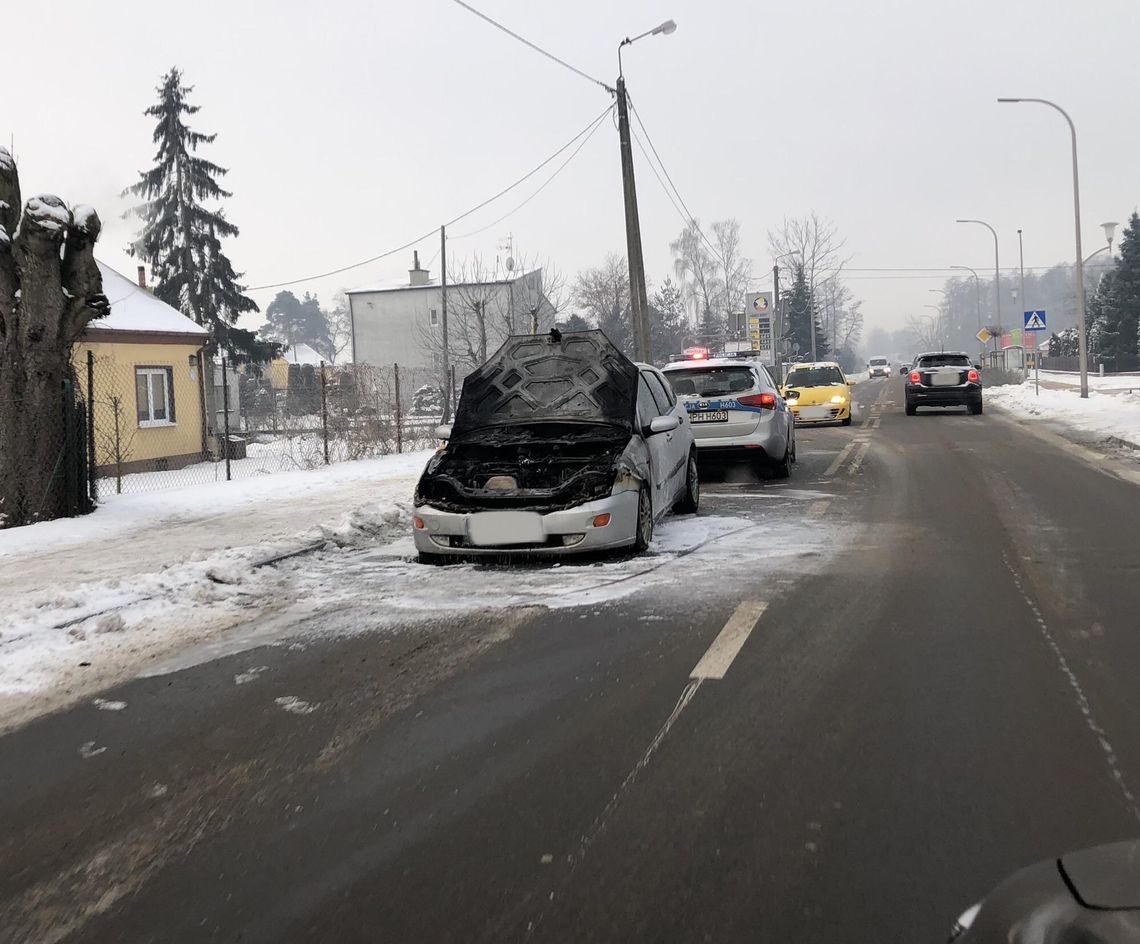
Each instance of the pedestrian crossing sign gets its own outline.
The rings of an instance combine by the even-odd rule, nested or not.
[[[1033,311],[1024,311],[1024,330],[1029,331],[1042,331],[1046,330],[1046,313],[1043,309]]]

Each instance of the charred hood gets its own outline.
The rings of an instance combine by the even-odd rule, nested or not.
[[[610,342],[600,329],[561,333],[556,330],[544,335],[511,336],[483,365],[465,378],[453,425],[453,439],[467,437],[472,431],[532,423],[584,423],[611,426],[630,434],[634,431],[638,374],[637,366]]]

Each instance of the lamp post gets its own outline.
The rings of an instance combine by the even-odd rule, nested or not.
[[[1115,229],[1119,224],[1116,222],[1108,222],[1101,224],[1106,236],[1107,245],[1095,251],[1084,259],[1085,265],[1093,258],[1103,252],[1107,251],[1111,254],[1112,247],[1114,239]]]
[[[1038,98],[999,98],[998,103],[1036,103],[1051,107],[1063,116],[1068,124],[1071,134],[1071,141],[1076,269],[1077,290],[1076,295],[1077,303],[1080,381],[1080,397],[1088,399],[1088,358],[1086,328],[1086,316],[1084,292],[1084,260],[1082,255],[1077,142],[1075,126],[1071,118],[1063,108],[1051,101]]]
[[[650,35],[668,35],[675,31],[676,23],[670,19],[640,35],[622,40],[618,46],[619,75],[616,83],[615,96],[617,101],[619,125],[619,139],[622,169],[626,224],[627,250],[631,296],[632,328],[635,358],[644,363],[650,360],[650,336],[648,318],[648,304],[637,202],[628,108],[628,100],[621,59],[622,48]]]
[[[974,278],[976,291],[976,303],[978,331],[980,333],[982,329],[982,323],[980,301],[981,292],[980,285],[980,279],[976,271],[970,267],[960,266],[949,266],[953,270],[960,270],[969,271]]]
[[[1000,341],[1000,336],[1004,333],[1001,316],[1000,287],[999,241],[996,231],[990,224],[982,220],[970,219],[958,219],[957,223],[972,223],[984,226],[989,229],[994,239],[995,261],[995,314],[999,337],[995,342],[995,350]]]

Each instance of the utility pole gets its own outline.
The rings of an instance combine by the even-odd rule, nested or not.
[[[628,264],[629,268],[633,342],[635,361],[648,362],[650,358],[648,314],[648,306],[636,192],[626,89],[624,79],[619,73],[615,93],[617,101],[626,226]]]
[[[444,226],[440,226],[441,250],[440,254],[441,274],[441,317],[442,339],[442,355],[441,362],[444,394],[444,410],[442,420],[444,424],[449,423],[451,418],[451,399],[448,379],[450,378],[447,287],[446,235]]]
[[[1022,229],[1017,230],[1019,241],[1019,295],[1023,311],[1029,309],[1028,302],[1025,296],[1024,281],[1024,261]],[[1025,358],[1029,346],[1027,341],[1035,335],[1023,329],[1022,335],[1023,347],[1023,379],[1028,379],[1028,364]],[[1035,346],[1034,351],[1034,360],[1036,360],[1037,351]]]
[[[774,323],[773,356],[775,371],[775,379],[778,386],[783,383],[783,360],[784,322],[780,292],[778,263],[773,265]]]

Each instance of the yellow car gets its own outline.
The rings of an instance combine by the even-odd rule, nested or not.
[[[851,386],[855,383],[846,377],[838,364],[833,362],[799,363],[790,369],[785,379],[783,393],[788,407],[795,416],[797,425],[816,423],[838,423],[844,426],[851,426],[852,418]]]

